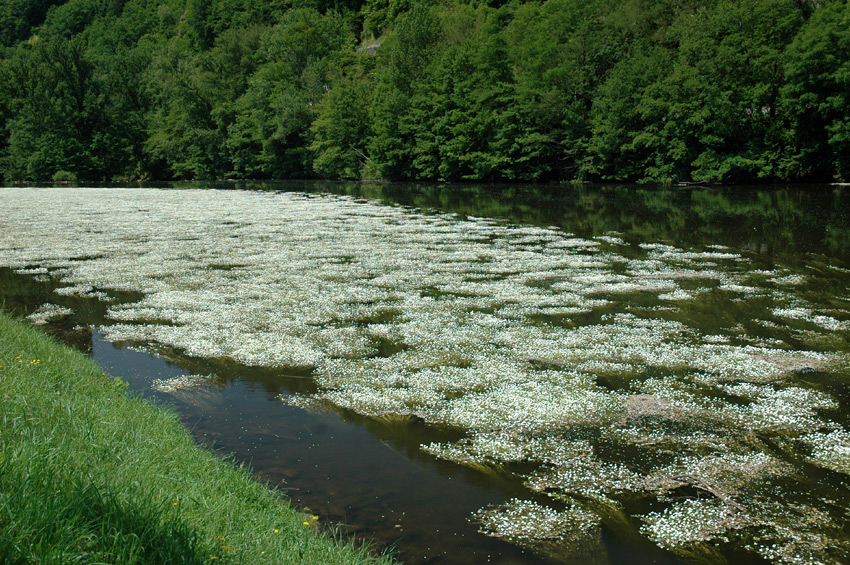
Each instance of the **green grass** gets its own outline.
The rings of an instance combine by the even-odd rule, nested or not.
[[[361,564],[377,562],[362,548],[342,543],[319,531],[314,518],[296,511],[276,492],[257,482],[248,472],[195,445],[175,414],[125,393],[125,383],[107,377],[86,356],[59,345],[31,327],[0,312],[0,562],[56,564],[87,563],[273,563]]]

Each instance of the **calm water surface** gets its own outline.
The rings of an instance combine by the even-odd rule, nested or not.
[[[280,397],[309,398],[320,392],[310,368],[252,366],[228,356],[205,358],[165,344],[107,340],[110,307],[140,301],[142,293],[104,288],[115,301],[109,303],[90,296],[55,294],[62,273],[22,272],[18,266],[0,268],[0,301],[18,315],[29,315],[46,302],[67,307],[74,313],[48,325],[50,330],[91,356],[103,369],[128,381],[133,390],[175,407],[197,440],[249,463],[258,475],[286,492],[298,504],[355,539],[373,539],[379,548],[390,548],[406,563],[536,563],[540,562],[677,563],[682,559],[637,533],[642,523],[635,517],[655,510],[644,501],[620,501],[628,510],[627,522],[603,519],[600,536],[586,551],[564,550],[555,542],[513,543],[481,534],[471,517],[477,510],[518,498],[561,510],[570,504],[526,486],[535,469],[525,469],[522,462],[493,471],[423,451],[422,445],[463,445],[464,431],[456,426],[425,424],[421,418],[380,419],[346,405],[304,406],[281,402]],[[550,314],[540,323],[569,328],[595,324],[605,316],[625,313],[680,323],[707,336],[728,334],[733,326],[738,333],[723,342],[735,346],[781,342],[781,350],[847,354],[850,317],[850,189],[833,186],[701,189],[648,189],[620,186],[488,187],[336,183],[277,183],[239,186],[246,190],[342,195],[425,214],[449,214],[457,220],[491,218],[497,225],[547,228],[606,245],[615,237],[619,261],[646,260],[646,245],[734,255],[738,271],[777,273],[794,283],[788,296],[800,295],[800,306],[773,303],[760,293],[703,293],[671,313],[642,287],[565,318]],[[801,382],[833,399],[816,410],[812,434],[848,428],[849,380],[843,368],[793,365]],[[850,498],[845,475],[838,469],[790,458],[788,449],[774,446],[775,436],[767,434],[759,442],[771,444],[763,450],[795,468],[796,493],[801,480],[828,504],[817,508],[836,521]],[[153,388],[154,380],[190,375],[215,375],[204,387],[166,393]],[[724,558],[738,562],[759,562],[769,555],[722,545],[719,553],[700,556],[710,561]],[[596,385],[618,394],[628,389],[616,376],[604,371],[596,375]],[[691,484],[674,492],[678,497],[705,498],[705,490]],[[677,287],[682,293],[703,284],[692,274]],[[845,546],[823,554],[837,563],[847,554]],[[714,273],[727,267],[722,257],[703,268]],[[398,351],[391,340],[379,354],[389,358]],[[771,307],[778,317],[767,324],[757,323]],[[609,440],[588,436],[600,454]],[[831,535],[846,544],[843,525]],[[644,419],[659,416],[651,410],[637,414]],[[439,301],[446,289],[434,293]],[[207,197],[201,188],[196,198]]]

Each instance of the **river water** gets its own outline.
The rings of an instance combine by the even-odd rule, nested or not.
[[[347,537],[370,540],[409,563],[672,563],[693,559],[709,562],[847,562],[850,456],[850,293],[850,189],[834,186],[653,189],[623,186],[450,186],[338,183],[260,183],[153,187],[0,188],[0,301],[92,356],[108,373],[125,378],[134,391],[174,407],[198,441],[250,464],[257,474]]]

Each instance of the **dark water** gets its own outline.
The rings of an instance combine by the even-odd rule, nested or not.
[[[107,305],[96,300],[52,294],[56,282],[35,279],[4,268],[0,270],[0,303],[16,314],[25,315],[47,301],[74,309],[72,317],[50,325],[48,329],[75,347],[86,352],[109,373],[126,379],[133,390],[174,407],[198,441],[250,464],[258,476],[286,492],[299,507],[319,516],[323,523],[357,540],[372,540],[378,549],[389,548],[406,563],[535,563],[548,561],[500,540],[480,535],[468,516],[477,509],[513,498],[546,498],[530,492],[511,475],[481,472],[437,459],[421,451],[419,445],[456,439],[454,432],[416,423],[383,423],[346,411],[314,412],[288,406],[276,399],[281,394],[314,392],[311,376],[245,366],[223,360],[192,359],[162,348],[157,355],[107,343],[94,328],[105,323]],[[767,188],[733,187],[718,189],[688,188],[655,189],[619,186],[446,186],[340,183],[273,183],[238,186],[243,189],[325,192],[469,216],[499,218],[515,224],[555,226],[584,238],[615,232],[628,243],[659,242],[683,248],[722,245],[746,256],[761,268],[804,266],[822,274],[807,292],[823,293],[846,306],[848,275],[834,268],[850,268],[850,187],[820,186]],[[604,528],[605,563],[674,563],[680,560],[625,529]],[[202,392],[166,394],[151,390],[151,380],[195,373],[218,375],[215,386]],[[718,315],[708,303],[703,312],[690,312],[695,321]],[[845,407],[847,390],[837,386],[835,392]],[[138,300],[138,295],[118,295],[120,301]]]
[[[196,440],[239,462],[247,462],[260,479],[283,491],[301,509],[319,516],[323,524],[355,542],[368,541],[377,551],[388,551],[404,563],[481,563],[526,564],[551,562],[504,542],[478,534],[478,527],[469,521],[470,513],[489,504],[499,504],[514,496],[530,496],[519,482],[508,477],[482,473],[428,456],[419,449],[420,444],[454,439],[453,434],[441,433],[420,423],[389,425],[352,413],[312,412],[282,404],[277,397],[282,393],[314,392],[315,388],[308,377],[235,364],[183,357],[165,350],[157,355],[108,342],[90,326],[105,323],[106,305],[96,300],[57,296],[51,292],[56,285],[0,268],[0,288],[5,309],[24,316],[48,301],[70,307],[76,312],[70,318],[44,326],[49,333],[87,354],[108,374],[122,377],[133,391],[176,409]],[[605,538],[612,563],[679,563],[676,558],[644,541],[635,547],[636,539],[621,540],[614,533]],[[214,373],[220,378],[213,389],[184,395],[160,393],[151,388],[151,381],[198,373]]]

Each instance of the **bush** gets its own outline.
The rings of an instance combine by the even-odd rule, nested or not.
[[[77,178],[76,174],[72,172],[62,170],[58,170],[52,177],[53,182],[62,183],[76,182]]]

